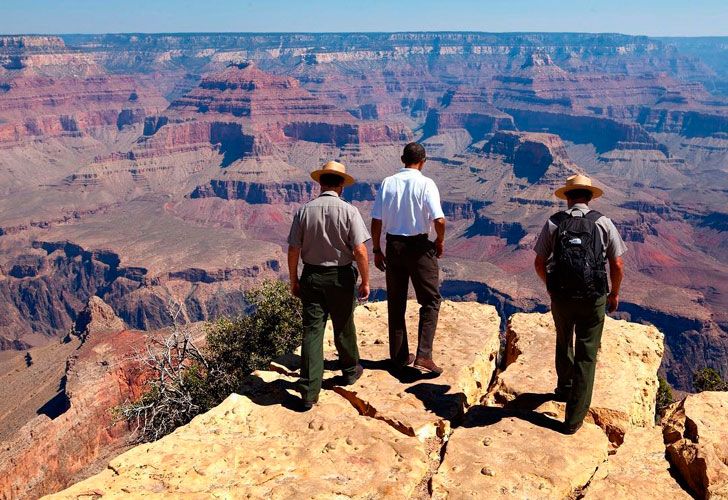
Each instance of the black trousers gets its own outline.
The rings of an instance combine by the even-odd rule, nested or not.
[[[406,237],[387,234],[386,249],[386,276],[390,354],[392,361],[396,364],[402,365],[407,363],[409,352],[405,319],[409,281],[412,281],[420,311],[417,354],[418,358],[431,359],[433,342],[437,327],[441,297],[439,290],[439,267],[434,244],[424,235]]]
[[[357,270],[353,266],[328,267],[305,265],[300,279],[303,310],[303,336],[301,362],[301,374],[299,386],[303,399],[315,402],[321,389],[324,367],[323,343],[325,327],[329,316],[333,325],[335,346],[339,356],[340,366],[345,375],[354,375],[359,359],[356,331],[354,320],[354,311],[356,303],[356,284],[358,276]]]

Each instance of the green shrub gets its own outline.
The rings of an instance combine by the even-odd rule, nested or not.
[[[655,421],[659,422],[668,407],[674,402],[674,398],[671,387],[667,381],[662,377],[658,377],[659,385],[656,397],[656,410]]]
[[[267,367],[273,359],[296,349],[301,344],[302,322],[300,301],[291,295],[286,284],[279,281],[265,281],[257,288],[245,294],[250,305],[249,314],[234,319],[220,318],[207,326],[207,345],[201,349],[196,346],[188,330],[175,327],[167,337],[155,340],[141,361],[149,367],[152,374],[146,391],[139,400],[120,407],[114,411],[137,427],[139,441],[152,441],[160,438],[223,401],[230,393],[240,390],[247,376],[254,370]]]
[[[251,314],[233,319],[221,318],[209,326],[207,334],[207,351],[211,365],[217,369],[222,391],[228,394],[238,389],[243,380],[254,370],[266,368],[272,360],[282,355],[293,351],[301,344],[302,322],[300,301],[291,295],[287,285],[280,281],[266,281],[258,288],[247,293],[246,297],[252,308]]]
[[[718,372],[712,368],[703,368],[703,369],[696,371],[693,376],[693,387],[696,392],[713,391],[728,391],[728,384],[723,380]]]

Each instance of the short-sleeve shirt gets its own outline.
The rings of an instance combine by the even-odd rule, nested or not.
[[[301,256],[304,263],[312,265],[325,266],[343,266],[351,264],[354,259],[353,251],[356,246],[368,241],[371,237],[357,208],[343,200],[333,191],[326,191],[317,198],[302,206],[295,214],[288,238],[288,244],[293,247],[301,248]]]
[[[403,168],[397,173],[384,179],[377,193],[372,210],[372,218],[381,220],[386,233],[395,235],[410,236],[429,233],[431,221],[445,217],[441,206],[439,190],[433,180],[423,175],[418,169],[410,168]]]
[[[596,222],[602,242],[603,252],[603,256],[607,259],[615,259],[624,254],[627,250],[626,246],[613,222],[607,216],[602,216]],[[549,219],[544,226],[535,244],[534,251],[540,256],[551,261],[556,237],[557,226]],[[566,210],[567,214],[576,211],[581,211],[585,216],[590,210],[587,205],[582,203],[577,203],[570,209]]]

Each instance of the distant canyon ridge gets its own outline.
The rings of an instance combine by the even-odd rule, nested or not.
[[[534,239],[547,217],[561,206],[551,193],[567,176],[580,171],[593,177],[606,192],[593,206],[614,219],[629,248],[620,316],[654,325],[666,334],[666,352],[661,370],[673,387],[691,391],[692,371],[708,365],[728,375],[728,38],[659,39],[611,34],[359,33],[337,34],[222,34],[0,36],[0,350],[40,349],[65,337],[92,296],[101,297],[130,328],[155,329],[171,324],[171,314],[190,322],[245,312],[244,290],[264,278],[285,276],[284,245],[291,218],[297,207],[318,194],[308,174],[329,158],[344,162],[358,181],[344,194],[367,218],[380,180],[398,169],[402,145],[411,140],[423,141],[429,154],[426,173],[438,182],[449,224],[441,284],[444,296],[494,304],[503,319],[517,311],[546,311],[549,299],[532,269]],[[374,271],[375,294],[383,295],[384,276]]]

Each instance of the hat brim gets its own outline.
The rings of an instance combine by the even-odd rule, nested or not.
[[[581,189],[591,191],[593,199],[597,198],[603,195],[603,191],[599,188],[594,186],[589,185],[573,184],[574,185],[564,186],[556,190],[554,193],[555,196],[560,199],[565,200],[567,199],[566,193],[573,190]]]
[[[334,171],[326,169],[318,169],[320,170],[313,171],[310,175],[313,180],[319,183],[321,175],[325,174],[329,174],[338,176],[344,178],[344,187],[350,186],[356,183],[354,178],[348,174]]]

